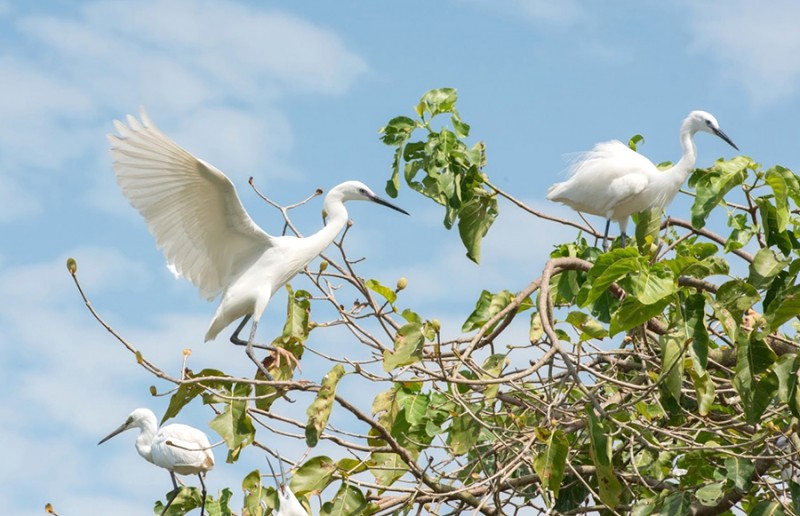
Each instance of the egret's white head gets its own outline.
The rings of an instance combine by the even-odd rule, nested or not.
[[[143,428],[145,425],[150,424],[155,425],[157,420],[155,414],[150,409],[144,408],[138,408],[131,413],[127,418],[124,423],[100,441],[98,445],[103,443],[115,436],[123,432],[132,428]]]
[[[738,151],[739,149],[732,141],[720,128],[719,124],[714,116],[707,112],[698,110],[690,113],[684,121],[683,128],[693,133],[702,131],[714,134],[722,139]]]
[[[359,181],[347,181],[338,185],[331,190],[326,197],[324,204],[327,205],[337,202],[344,202],[354,200],[364,200],[374,202],[408,215],[410,214],[402,209],[377,196],[372,190],[363,183]],[[328,210],[326,207],[322,215],[326,217]]]

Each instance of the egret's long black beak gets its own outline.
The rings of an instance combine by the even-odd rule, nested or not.
[[[374,202],[379,204],[390,208],[407,215],[411,215],[409,213],[402,209],[377,196],[373,196],[369,198]]]
[[[104,438],[98,442],[98,446],[99,445],[107,441],[113,437],[124,431],[128,429],[128,425],[129,423],[127,420],[126,422],[112,432]]]
[[[722,130],[718,129],[713,129],[714,133],[738,151],[739,151],[739,149],[734,143]]]

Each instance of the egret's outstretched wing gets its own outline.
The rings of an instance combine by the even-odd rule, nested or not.
[[[113,168],[119,185],[130,202],[142,215],[159,248],[163,250],[168,263],[196,286],[204,297],[212,299],[220,293],[238,269],[273,245],[273,239],[255,224],[244,209],[229,178],[213,166],[194,157],[157,129],[142,109],[140,122],[132,116],[127,116],[127,125],[118,121],[113,122],[119,135],[109,134],[113,159]]]

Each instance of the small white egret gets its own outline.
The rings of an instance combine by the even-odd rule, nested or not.
[[[630,215],[652,208],[666,208],[675,196],[695,164],[697,151],[693,139],[696,132],[703,131],[715,134],[737,150],[740,150],[721,129],[715,117],[704,111],[692,111],[681,124],[680,135],[682,156],[676,164],[662,172],[648,159],[617,140],[599,143],[590,151],[582,154],[569,169],[569,177],[566,181],[554,184],[548,190],[546,199],[563,203],[577,211],[605,217],[607,219],[603,241],[603,250],[608,251],[607,239],[611,220],[617,222],[620,228],[623,247],[625,243],[627,223]]]
[[[279,500],[279,504],[277,512],[275,512],[275,516],[308,516],[307,512],[291,490],[284,470],[282,461],[279,457],[279,464],[281,475],[280,482],[277,476],[269,458],[266,458],[276,484],[276,490]]]
[[[158,428],[156,416],[149,408],[138,408],[131,413],[123,424],[100,441],[98,446],[122,432],[134,428],[139,428],[140,432],[136,440],[135,446],[139,455],[148,461],[169,471],[174,488],[173,495],[162,511],[162,515],[166,513],[179,489],[175,474],[186,475],[197,474],[200,481],[202,492],[201,516],[203,515],[206,497],[206,489],[203,479],[204,474],[214,467],[214,458],[209,440],[205,433],[191,426],[180,424],[171,424]]]
[[[129,114],[126,125],[118,121],[113,122],[120,136],[109,134],[114,169],[119,185],[130,202],[140,213],[172,268],[195,285],[204,297],[211,300],[222,294],[219,306],[205,336],[205,342],[213,339],[233,321],[243,318],[231,337],[232,343],[246,346],[247,354],[268,378],[272,378],[254,354],[253,347],[275,351],[294,361],[294,355],[284,349],[254,343],[257,325],[272,295],[325,249],[336,237],[347,223],[348,215],[343,203],[352,200],[369,200],[408,215],[405,211],[380,198],[361,182],[349,181],[337,185],[325,197],[322,207],[328,221],[321,230],[305,238],[290,236],[271,236],[254,223],[240,202],[234,185],[226,175],[212,165],[193,156],[157,129],[143,109],[140,122]],[[248,341],[240,339],[239,334],[251,316],[253,320]]]

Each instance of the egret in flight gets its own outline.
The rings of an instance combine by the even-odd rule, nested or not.
[[[174,488],[173,495],[168,501],[162,512],[163,516],[176,496],[179,489],[175,474],[186,475],[197,474],[202,488],[201,516],[203,515],[206,497],[206,489],[203,479],[205,473],[214,467],[214,458],[208,438],[205,433],[191,426],[180,424],[171,424],[158,428],[156,416],[149,408],[138,408],[131,413],[123,424],[100,441],[98,445],[103,443],[122,432],[134,428],[139,428],[140,432],[135,444],[138,454],[146,460],[169,471]]]
[[[280,482],[268,457],[266,458],[276,484],[276,490],[279,500],[279,504],[277,512],[275,512],[275,516],[308,516],[307,512],[291,490],[283,468],[283,462],[279,459],[279,464],[281,476]]]
[[[721,129],[715,117],[705,111],[692,111],[681,124],[680,135],[682,156],[676,164],[662,172],[648,159],[617,140],[599,143],[590,151],[582,154],[569,170],[569,177],[566,181],[554,184],[548,190],[546,199],[563,203],[577,211],[605,217],[606,223],[603,244],[604,251],[608,250],[607,240],[611,221],[617,222],[620,228],[623,248],[626,240],[626,230],[629,216],[651,208],[664,209],[671,202],[694,167],[697,153],[693,138],[697,132],[702,131],[715,134],[737,150],[740,150]]]
[[[212,300],[221,294],[221,301],[205,336],[205,342],[213,339],[232,322],[242,319],[230,339],[234,344],[246,346],[247,354],[269,380],[273,379],[253,353],[253,347],[275,351],[296,362],[295,357],[286,349],[254,344],[257,325],[273,294],[327,248],[347,223],[348,217],[344,202],[352,200],[372,201],[408,215],[406,211],[380,198],[361,182],[349,180],[334,187],[323,200],[323,211],[327,222],[321,230],[304,238],[268,235],[252,220],[240,202],[234,185],[226,175],[212,165],[193,156],[156,128],[143,109],[140,121],[129,115],[126,123],[114,122],[118,135],[109,134],[114,170],[121,189],[130,202],[141,214],[172,269],[192,282],[206,299]],[[252,317],[252,324],[248,341],[239,338],[239,334]]]

